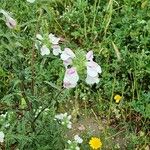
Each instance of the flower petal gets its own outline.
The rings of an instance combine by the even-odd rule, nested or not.
[[[68,89],[76,87],[77,83],[72,83],[68,81],[65,81],[63,85],[65,89],[66,87]]]
[[[86,59],[90,61],[94,60],[93,59],[93,51],[92,50],[90,51],[86,54]]]
[[[58,56],[61,52],[62,54],[61,47],[58,45],[54,45],[52,46],[53,50],[53,54],[56,56]]]
[[[60,39],[61,38],[58,38],[54,35],[51,33],[49,35],[49,39],[52,44],[57,45],[59,43]]]
[[[41,48],[41,54],[42,56],[47,55],[51,54],[50,53],[50,50],[48,49],[46,45],[43,45]]]
[[[77,72],[75,68],[73,66],[72,68],[66,69],[65,75],[64,78],[64,87],[67,88],[72,88],[76,86],[79,79],[79,77]]]
[[[69,58],[73,59],[75,56],[75,55],[72,51],[71,49],[67,48],[65,48],[61,55],[61,59],[64,61],[68,60]]]
[[[101,71],[101,67],[95,62],[93,61],[89,61],[91,62],[87,62],[86,66],[87,64],[87,74],[92,77],[94,77],[98,75],[98,73],[99,73],[103,72]]]
[[[75,141],[80,144],[84,141],[83,140],[80,136],[79,138],[79,135],[75,135],[74,138]]]
[[[75,55],[71,49],[67,48],[64,49],[64,50],[66,54],[70,56],[72,58],[76,57],[75,56]]]
[[[92,85],[90,84],[98,83],[100,81],[98,77],[99,76],[93,77],[92,77],[88,75],[87,75],[86,79],[86,83]]]
[[[0,143],[4,142],[4,136],[5,136],[3,132],[1,130],[0,133]]]
[[[36,34],[36,38],[40,40],[44,40],[43,39],[42,35],[38,34]]]
[[[9,16],[7,17],[6,18],[6,25],[11,29],[15,28],[17,24],[15,20]]]
[[[72,64],[72,60],[73,59],[69,58],[68,59],[63,61],[63,63],[66,68],[70,65]]]

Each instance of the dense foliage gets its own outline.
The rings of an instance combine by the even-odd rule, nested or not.
[[[83,143],[78,145],[84,150],[90,149],[88,142],[91,136],[97,136],[101,138],[102,144],[102,149],[125,149],[131,150],[136,149],[143,150],[141,149],[149,150],[150,122],[150,47],[150,2],[147,0],[94,0],[37,0],[33,3],[20,0],[1,0],[0,5],[0,9],[8,11],[17,22],[16,28],[11,29],[6,25],[4,16],[0,13],[0,130],[5,133],[5,142],[0,142],[0,149],[12,150],[16,149],[51,150],[62,150],[68,147],[67,140],[73,139],[74,135],[69,129],[63,126],[58,120],[54,119],[57,113],[67,113],[72,115],[73,124],[86,118],[94,118],[98,125],[102,123],[103,129],[97,129],[98,136],[85,131],[80,135],[83,139]],[[63,88],[63,80],[65,72],[65,68],[61,59],[51,53],[45,56],[41,56],[40,51],[35,46],[37,33],[42,35],[52,33],[61,38],[60,45],[62,48],[69,47],[79,57],[74,63],[79,66],[80,70],[79,74],[81,78],[75,88],[71,89],[67,89]],[[86,84],[83,74],[84,70],[81,66],[85,56],[82,56],[92,49],[94,53],[94,60],[101,66],[100,83],[91,85]],[[73,142],[76,148],[78,143]]]

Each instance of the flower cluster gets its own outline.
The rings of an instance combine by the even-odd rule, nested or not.
[[[4,15],[6,24],[10,29],[16,28],[17,23],[16,20],[13,19],[8,12],[2,9],[0,9],[0,13],[2,13]]]
[[[62,114],[64,113],[62,113],[60,114],[55,115],[55,120],[58,120],[61,124],[65,126],[69,129],[73,128],[72,127],[72,122],[70,121],[71,119],[71,115],[67,115],[67,113]]]
[[[54,49],[53,50],[53,54],[56,56],[60,54],[58,53],[61,53],[61,47],[58,45],[60,38],[58,38],[54,35],[53,34],[45,35],[44,38],[41,34],[37,34],[36,36],[37,40],[35,44],[35,46],[38,50],[40,47],[40,51],[42,56],[47,55],[51,54],[50,53],[50,48]]]
[[[74,138],[74,140],[73,141],[69,140],[67,141],[68,145],[68,148],[64,150],[80,150],[80,147],[77,145],[80,144],[84,141],[83,140],[79,135],[75,135]]]
[[[101,72],[101,67],[93,60],[94,56],[93,55],[93,51],[90,51],[85,55],[83,52],[80,57],[83,57],[83,61],[79,60],[76,56],[74,52],[69,48],[64,48],[64,50],[62,51],[60,46],[59,45],[60,38],[57,37],[51,33],[50,34],[44,37],[43,37],[39,34],[36,35],[37,40],[35,45],[37,49],[40,49],[41,53],[42,56],[51,54],[50,53],[50,48],[52,49],[53,53],[53,55],[57,56],[60,55],[60,59],[62,60],[66,70],[65,73],[63,81],[63,84],[64,88],[68,88],[67,89],[76,87],[77,83],[79,80],[79,76],[77,72],[81,69],[78,68],[86,68],[86,80],[85,78],[86,83],[91,85],[99,82],[99,75],[102,71]],[[79,62],[81,61],[82,63]],[[74,63],[75,62],[77,63]]]

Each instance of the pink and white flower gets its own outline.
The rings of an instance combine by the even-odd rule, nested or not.
[[[61,55],[61,59],[62,59],[65,66],[66,67],[71,64],[72,64],[72,59],[75,58],[75,55],[71,49],[67,48],[65,48]]]
[[[86,55],[87,63],[86,61],[87,72],[86,83],[88,84],[92,84],[100,82],[99,81],[98,74],[102,72],[101,68],[97,63],[93,61],[93,51],[89,51]]]
[[[86,60],[91,61],[93,60],[93,51],[89,51],[86,55]]]
[[[99,73],[103,72],[101,71],[101,67],[95,62],[93,61],[94,60],[90,61],[86,63],[87,69],[87,74],[92,77],[94,77],[98,75],[98,73]]]
[[[0,13],[1,13],[5,16],[6,20],[6,25],[11,29],[15,28],[17,24],[16,20],[12,18],[9,14],[9,13],[2,9],[1,11],[0,9]]]
[[[76,86],[79,79],[79,76],[76,70],[76,68],[72,67],[73,68],[66,69],[66,70],[63,82],[63,86],[68,89],[70,88],[74,88]]]

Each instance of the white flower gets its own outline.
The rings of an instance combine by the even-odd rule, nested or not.
[[[58,119],[59,120],[60,120],[62,125],[65,125],[68,129],[72,128],[72,122],[70,121],[71,117],[71,115],[67,116],[67,113],[63,113],[65,114],[61,113],[57,115],[55,115],[55,119],[54,120]]]
[[[78,72],[77,74],[76,68],[72,67],[73,68],[66,69],[66,70],[63,82],[64,82],[64,87],[68,89],[70,88],[74,88],[76,86],[79,79]]]
[[[59,120],[63,120],[64,116],[64,114],[60,113],[62,114],[55,115],[55,118]]]
[[[27,0],[27,2],[34,3],[36,1],[34,0]]]
[[[1,13],[5,16],[6,20],[6,25],[11,29],[15,28],[17,24],[16,20],[13,19],[5,10],[1,9],[0,12]]]
[[[50,53],[50,50],[48,49],[46,45],[43,45],[40,50],[41,50],[41,54],[42,56],[47,55],[51,54]]]
[[[72,64],[72,59],[75,58],[75,55],[71,49],[67,48],[65,48],[61,55],[61,58],[63,61],[64,66],[67,68],[67,66]]]
[[[36,34],[36,38],[40,40],[43,40],[43,38],[41,34]]]
[[[69,121],[71,119],[71,115],[70,114],[67,118]]]
[[[71,141],[69,140],[66,142],[69,144],[71,144]]]
[[[1,130],[0,132],[0,141],[1,143],[4,142],[4,136],[5,136],[3,132]]]
[[[92,77],[88,75],[87,75],[86,79],[86,83],[92,85],[90,84],[98,83],[100,80],[98,76],[98,75],[94,77]]]
[[[63,116],[65,119],[67,117],[67,113],[64,113]]]
[[[83,139],[77,135],[75,135],[74,138],[77,143],[81,144],[83,141]]]
[[[86,61],[87,72],[86,83],[88,84],[92,84],[100,82],[99,81],[99,79],[98,74],[102,72],[101,68],[97,63],[93,61],[93,51],[89,51],[86,55],[86,57],[87,63]]]
[[[65,67],[66,69],[67,67],[68,66],[72,64],[72,60],[73,59],[69,58],[68,59],[63,61],[63,63]]]
[[[88,61],[92,61],[93,59],[93,51],[89,51],[86,55],[86,58]]]
[[[103,72],[101,71],[101,67],[95,62],[94,61],[91,61],[87,62],[86,66],[87,64],[87,74],[92,77],[96,77],[98,74],[99,73]]]
[[[67,127],[69,129],[73,128],[72,127],[72,123],[70,122],[68,122]]]
[[[60,38],[58,38],[54,35],[50,33],[49,35],[49,39],[52,44],[57,45],[59,42]]]
[[[76,150],[80,150],[81,149],[77,146],[76,145]]]
[[[75,56],[75,55],[71,49],[67,48],[65,48],[61,55],[61,59],[64,61],[69,59],[69,58],[73,59]]]
[[[61,47],[58,45],[52,45],[53,50],[53,54],[56,56],[58,56],[62,51],[61,52]]]

